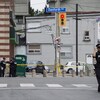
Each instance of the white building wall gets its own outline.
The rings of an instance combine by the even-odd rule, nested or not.
[[[97,25],[96,18],[98,17],[80,17],[81,20],[79,20],[78,38],[78,48],[79,46],[78,51],[79,59],[77,60],[85,62],[86,60],[86,55],[88,54],[92,54],[93,52],[93,50],[97,42]],[[32,43],[30,44],[34,43],[37,44],[41,44],[42,49],[41,50],[41,54],[39,55],[31,55],[27,54],[28,60],[29,61],[33,59],[34,60],[40,60],[44,62],[46,64],[54,64],[55,54],[54,48],[53,45],[49,45],[52,44],[52,39],[50,35],[48,33],[50,32],[45,29],[47,28],[41,28],[42,31],[39,33],[27,33],[27,44]],[[65,52],[67,49],[66,49],[67,47],[71,47],[72,48],[71,53],[72,53],[72,57],[68,58],[67,57],[63,58],[61,56],[61,64],[66,64],[66,62],[71,61],[75,61],[76,57],[76,23],[75,19],[72,18],[74,17],[68,17],[69,24],[68,28],[69,26],[69,34],[61,34],[61,48],[65,47],[65,48]],[[52,19],[50,21],[49,17],[45,18],[46,17],[42,18],[41,19],[40,17],[35,20],[39,20],[41,22],[41,26],[46,25],[50,25],[52,29],[51,33],[54,33],[54,37],[56,32],[55,29],[55,23],[54,19],[50,18]],[[89,31],[89,35],[90,41],[84,41],[84,35],[85,31]],[[30,19],[31,22],[34,22],[35,18],[34,17],[32,18],[27,18],[27,23]]]
[[[81,11],[100,11],[100,0],[66,0],[62,2],[61,1],[60,7],[66,7],[68,12],[73,11],[71,12],[76,11],[76,4],[79,4],[78,10]],[[54,2],[50,2],[49,5],[49,7],[55,7]]]
[[[27,54],[27,62],[38,61],[42,61],[44,64],[49,65],[54,64],[54,57],[55,53],[54,55],[54,49],[53,45],[50,44],[46,45],[48,44],[43,44],[42,43],[41,48],[42,53],[40,55],[30,54],[32,55]]]
[[[15,55],[26,55],[26,46],[16,46],[15,53]]]

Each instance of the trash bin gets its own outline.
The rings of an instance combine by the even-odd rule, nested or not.
[[[16,55],[15,58],[17,63],[16,72],[16,76],[22,76],[26,77],[26,68],[27,64],[26,66],[27,58],[25,55]]]

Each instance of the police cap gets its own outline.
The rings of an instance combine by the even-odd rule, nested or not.
[[[100,44],[97,44],[96,47],[99,48],[100,48]]]

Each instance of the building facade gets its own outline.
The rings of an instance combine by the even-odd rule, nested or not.
[[[100,6],[99,3],[100,5],[100,0],[60,0],[60,7],[66,7],[67,8],[67,12],[73,12],[74,11],[75,13],[76,9],[76,4],[79,4],[79,11],[96,11],[100,11],[99,8],[100,10]],[[47,0],[47,2],[49,5],[49,7],[55,7],[55,4],[57,0]]]
[[[27,53],[27,58],[29,63],[30,63],[35,60],[40,60],[44,62],[45,64],[50,65],[54,64],[55,60],[55,50],[54,43],[56,39],[55,37],[56,35],[56,24],[55,17],[53,16],[47,16],[45,17],[27,17],[26,22],[27,29],[29,29],[26,33]],[[79,17],[81,19],[77,22],[79,23],[78,46],[78,51],[79,49],[78,55],[79,61],[82,61],[88,63],[92,63],[92,56],[93,50],[95,46],[97,43],[98,24],[97,20],[97,16],[93,16],[89,15],[88,16],[84,15]],[[60,37],[61,41],[60,46],[61,46],[60,51],[60,60],[61,64],[65,64],[69,61],[75,61],[76,57],[76,24],[75,15],[70,15],[68,16],[67,17],[67,23],[66,27],[64,27],[60,28]]]
[[[25,17],[28,16],[29,16],[29,10],[30,4],[30,0],[14,0],[15,2],[15,18],[16,22],[15,20],[16,24],[16,34],[19,36],[17,38],[19,42],[16,46],[15,53],[15,55],[20,54],[24,54],[25,56],[26,52],[26,38],[25,31],[21,31],[19,30],[24,30],[25,28]]]
[[[9,60],[10,60],[11,57],[14,56],[14,46],[13,41],[16,41],[12,39],[14,39],[11,34],[15,34],[15,33],[14,29],[15,25],[13,17],[14,5],[14,1],[12,0],[0,0],[0,58],[6,57],[8,61]]]

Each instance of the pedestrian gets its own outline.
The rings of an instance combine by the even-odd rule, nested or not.
[[[4,77],[5,75],[6,63],[6,58],[3,58],[3,60],[1,60],[0,65],[0,77]]]
[[[100,92],[100,44],[97,44],[96,46],[96,50],[95,48],[93,55],[93,59],[97,62],[94,64],[95,70],[95,72],[98,84],[98,92]]]
[[[9,77],[16,77],[16,68],[17,64],[15,60],[16,59],[12,57],[10,61],[10,68]]]

